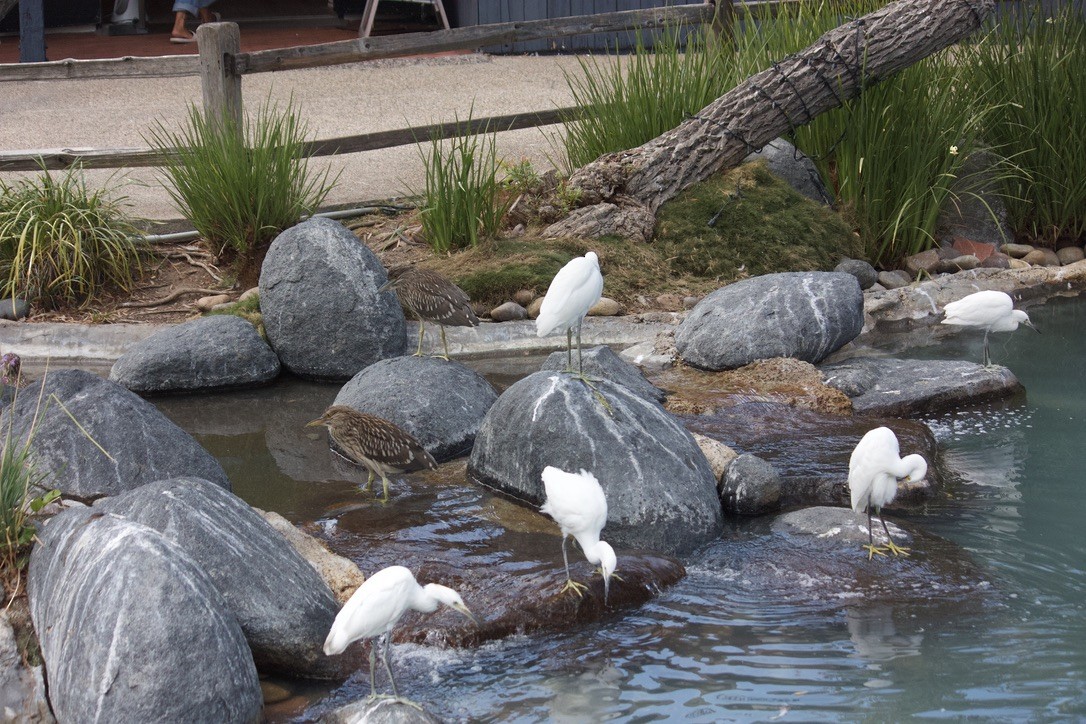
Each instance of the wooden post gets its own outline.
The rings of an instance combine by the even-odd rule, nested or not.
[[[734,25],[735,19],[734,0],[716,0],[712,3],[716,6],[711,27],[720,40],[725,40],[730,43],[734,43]]]
[[[19,0],[20,46],[20,62],[46,62],[44,30],[43,0]]]
[[[204,112],[209,119],[227,118],[235,122],[240,131],[243,113],[241,86],[241,76],[236,69],[236,58],[240,50],[240,32],[237,23],[219,22],[200,24],[196,33],[200,57],[200,71]]]

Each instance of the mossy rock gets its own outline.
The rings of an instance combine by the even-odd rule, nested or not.
[[[673,273],[728,281],[743,277],[784,271],[831,270],[842,258],[862,255],[862,242],[836,213],[805,198],[768,170],[764,161],[756,161],[692,186],[661,208],[658,214],[655,241],[663,258],[668,259]]]

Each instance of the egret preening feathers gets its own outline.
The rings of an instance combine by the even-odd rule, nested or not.
[[[605,604],[609,593],[609,580],[614,576],[617,561],[613,548],[607,543],[600,540],[600,534],[607,521],[607,502],[603,489],[593,474],[582,469],[579,473],[568,473],[552,466],[548,466],[541,472],[547,497],[540,511],[550,516],[559,524],[562,535],[562,551],[568,581],[562,591],[572,590],[580,596],[587,587],[583,584],[574,582],[570,576],[566,543],[567,538],[572,535],[583,550],[588,561],[600,567],[604,582]]]
[[[567,336],[567,358],[570,371],[572,371],[572,340],[575,328],[578,353],[578,371],[583,377],[583,367],[581,357],[581,327],[588,310],[601,299],[603,282],[596,253],[589,251],[582,257],[575,258],[562,267],[553,279],[543,300],[536,323],[538,337],[543,337],[558,329],[566,330]]]
[[[881,508],[892,501],[896,495],[898,480],[921,480],[927,475],[927,463],[922,456],[915,454],[900,458],[898,441],[893,431],[885,427],[878,427],[867,432],[853,451],[850,459],[848,480],[852,509],[860,513],[867,511],[869,542],[864,548],[869,551],[869,560],[876,554],[884,556],[887,549],[897,555],[907,555],[908,549],[896,545],[893,541],[882,515]],[[888,545],[884,547],[874,546],[871,528],[871,516],[873,508],[878,515],[888,539]]]
[[[988,341],[989,332],[1006,332],[1015,331],[1020,323],[1039,331],[1031,322],[1026,312],[1014,309],[1012,298],[1004,292],[989,290],[974,293],[945,306],[945,317],[941,323],[949,325],[985,329],[983,360],[985,366],[991,366]]]
[[[432,583],[420,586],[409,569],[401,566],[392,566],[374,573],[354,593],[337,615],[322,648],[327,656],[342,653],[352,642],[384,636],[383,660],[394,695],[398,696],[389,659],[391,631],[403,614],[409,609],[431,614],[444,604],[478,623],[457,592],[447,587]],[[370,672],[371,694],[375,695],[375,643],[370,650]]]

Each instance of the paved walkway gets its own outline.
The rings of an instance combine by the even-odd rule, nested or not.
[[[570,56],[494,56],[471,54],[381,61],[245,76],[242,95],[250,113],[270,98],[281,105],[293,100],[313,138],[327,138],[476,117],[552,109],[573,104],[564,72],[579,72],[578,59]],[[0,151],[58,148],[102,148],[145,147],[144,134],[158,122],[173,131],[180,128],[191,105],[202,99],[198,77],[16,82],[0,84]],[[424,166],[416,145],[397,148],[316,159],[310,167],[342,174],[326,203],[338,205],[395,197],[422,186]],[[105,169],[85,172],[90,185],[114,187],[129,198],[134,216],[158,220],[180,218],[154,169]],[[515,162],[525,158],[546,169],[558,153],[553,137],[558,127],[499,133],[499,154]],[[5,182],[26,174],[0,173]]]

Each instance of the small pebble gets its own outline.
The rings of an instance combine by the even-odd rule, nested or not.
[[[1068,265],[1082,260],[1086,257],[1086,253],[1081,247],[1073,246],[1067,246],[1056,251],[1057,256],[1062,265]]]
[[[539,297],[531,302],[527,309],[528,319],[536,319],[539,315],[541,306],[543,301],[543,297]]]
[[[623,314],[625,310],[617,301],[606,297],[602,297],[599,301],[588,310],[587,316],[617,316]]]
[[[198,310],[205,313],[212,310],[217,305],[232,301],[230,295],[224,294],[220,295],[208,296],[201,298],[196,301],[196,306]]]
[[[1024,244],[1008,243],[1001,246],[999,251],[1014,258],[1022,258],[1035,249],[1032,245]]]
[[[239,297],[238,302],[245,302],[252,298],[259,296],[259,287],[254,287],[247,290]]]
[[[520,320],[528,318],[528,313],[526,309],[515,302],[507,302],[490,311],[490,318],[496,322],[502,322]]]
[[[531,290],[523,289],[518,291],[514,294],[513,299],[516,303],[526,308],[530,305],[535,298],[535,293]]]

